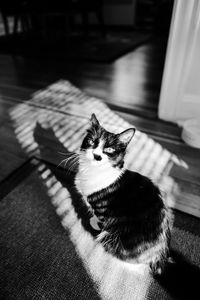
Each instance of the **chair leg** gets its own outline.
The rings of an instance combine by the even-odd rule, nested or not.
[[[88,13],[85,11],[81,13],[82,18],[82,22],[84,34],[87,38],[88,36],[89,28],[88,17]]]
[[[104,37],[106,36],[106,32],[105,25],[104,21],[103,12],[101,8],[100,8],[95,11],[97,20],[98,20],[100,27],[103,38]]]
[[[2,13],[2,18],[3,22],[6,35],[9,35],[9,29],[8,20],[5,14]]]
[[[66,13],[65,17],[64,15],[65,28],[65,32],[64,37],[65,37],[64,41],[66,42],[67,46],[70,40],[71,26],[71,22],[70,22],[72,17],[71,15]]]
[[[17,32],[18,26],[19,16],[17,15],[15,15],[14,18],[13,33],[14,34],[18,33]]]
[[[20,17],[21,23],[22,31],[26,33],[30,30],[30,27],[28,15],[23,15]]]

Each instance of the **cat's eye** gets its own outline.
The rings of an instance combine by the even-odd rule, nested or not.
[[[88,142],[89,145],[92,146],[94,145],[94,141],[91,139],[89,139]]]
[[[114,149],[110,147],[106,148],[104,150],[105,153],[111,154],[115,152],[115,149]]]

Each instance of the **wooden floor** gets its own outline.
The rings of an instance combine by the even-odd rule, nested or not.
[[[182,142],[180,137],[181,129],[172,124],[164,122],[158,119],[157,114],[158,105],[166,45],[166,41],[159,38],[154,38],[149,42],[141,46],[130,53],[110,64],[102,64],[73,62],[49,60],[40,60],[32,58],[17,57],[8,55],[0,55],[0,188],[7,186],[10,176],[15,173],[20,174],[20,168],[30,159],[20,145],[9,114],[12,108],[25,101],[31,98],[32,93],[60,79],[68,80],[88,94],[102,99],[108,106],[126,120],[135,126],[141,131],[146,133],[170,152],[176,155],[183,164],[179,167],[175,166],[170,170],[170,174],[177,183],[176,188],[179,195],[179,202],[178,209],[191,214],[200,218],[200,151],[189,147]]]

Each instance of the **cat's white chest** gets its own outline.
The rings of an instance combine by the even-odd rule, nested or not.
[[[86,197],[92,194],[105,188],[106,188],[117,180],[122,172],[118,169],[116,169],[111,166],[92,166],[88,167],[89,166],[82,168],[80,167],[75,179],[75,183],[76,187],[81,194],[85,197]]]

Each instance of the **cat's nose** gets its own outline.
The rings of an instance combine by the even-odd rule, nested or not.
[[[94,154],[94,159],[98,161],[102,160],[102,157],[101,156],[94,153],[93,156]]]

